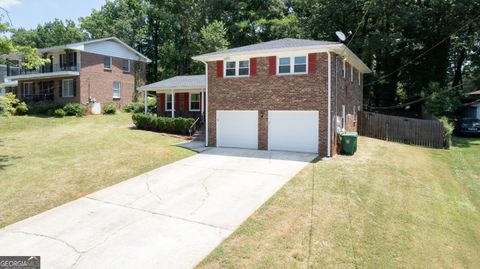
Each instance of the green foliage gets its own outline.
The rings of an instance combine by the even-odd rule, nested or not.
[[[87,111],[87,108],[84,106],[77,103],[67,103],[63,108],[64,111],[66,116],[74,116],[81,117],[85,115]]]
[[[21,102],[16,106],[15,111],[15,115],[26,115],[29,109],[25,102]]]
[[[13,93],[8,93],[4,96],[0,96],[0,116],[7,116],[14,115],[15,113],[15,109],[20,103],[20,102]]]
[[[455,125],[451,120],[446,117],[442,117],[438,120],[442,123],[444,130],[444,139],[445,137],[444,143],[444,147],[448,149],[450,147],[451,143],[451,137],[455,129]]]
[[[113,103],[109,104],[105,104],[104,107],[104,114],[115,114],[117,109],[117,105]]]
[[[37,53],[36,49],[30,46],[26,45],[21,45],[17,44],[9,38],[6,34],[10,34],[12,31],[7,23],[2,23],[1,20],[2,17],[0,17],[0,55],[7,55],[13,53],[19,52],[19,53],[23,54],[24,61],[22,62],[22,66],[29,69],[35,68],[43,65],[50,62],[49,59],[42,59]],[[3,57],[0,57],[0,60],[2,60]]]
[[[424,90],[425,95],[433,95],[425,101],[425,106],[426,110],[433,115],[437,117],[441,117],[445,116],[451,118],[453,117],[455,111],[461,104],[461,96],[458,91],[454,89],[452,90],[446,89],[441,87],[439,83],[435,82],[430,82]]]
[[[65,113],[64,109],[60,108],[56,109],[55,108],[53,115],[56,117],[62,118],[63,117],[66,115],[66,111]]]
[[[154,115],[150,114],[144,115],[146,114],[136,113],[132,115],[132,119],[135,125],[138,129],[154,131],[159,132],[173,133],[178,134],[188,134],[190,126],[194,123],[195,119],[191,118],[180,118],[158,117]]]
[[[62,108],[63,106],[56,104],[49,104],[51,105],[38,106],[34,106],[29,108],[28,114],[31,115],[45,115],[52,116],[55,109]]]
[[[200,31],[200,39],[198,43],[199,47],[198,49],[199,53],[205,53],[212,52],[220,50],[223,50],[227,48],[229,44],[228,40],[226,38],[227,31],[223,22],[219,21],[213,21],[212,23],[203,26]]]
[[[16,96],[12,93],[8,93],[4,96],[0,96],[0,116],[21,115],[26,115],[29,109],[25,102],[23,102],[16,98]]]
[[[133,112],[134,113],[144,113],[144,103],[142,102],[133,102],[129,104],[128,103],[125,107],[124,105],[123,111],[129,113]],[[150,113],[154,113],[156,110],[156,98],[154,97],[148,97],[147,104],[148,107],[147,112]]]
[[[39,25],[34,29],[28,30],[21,28],[13,30],[12,41],[16,44],[22,46],[28,46],[42,48],[66,44],[83,41],[86,39],[86,35],[81,30],[72,20],[67,20],[64,22],[56,18],[54,21]]]

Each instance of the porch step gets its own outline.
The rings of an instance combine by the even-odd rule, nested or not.
[[[192,137],[192,141],[205,141],[206,134],[205,129],[202,125],[201,129],[196,131]]]

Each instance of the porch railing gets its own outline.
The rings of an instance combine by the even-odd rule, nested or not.
[[[27,75],[32,74],[51,73],[55,72],[68,71],[79,71],[81,67],[77,64],[78,65],[69,65],[51,64],[47,64],[43,66],[35,69],[28,69],[16,67],[8,67],[7,70],[7,76]]]
[[[190,136],[193,135],[200,126],[200,121],[201,117],[198,117],[191,126],[190,125],[189,132]]]
[[[39,94],[37,95],[20,95],[20,98],[25,101],[39,102],[40,101],[53,101],[54,99],[54,94]]]

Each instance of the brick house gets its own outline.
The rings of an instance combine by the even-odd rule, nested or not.
[[[140,74],[142,79],[145,72],[145,64],[151,61],[147,58],[114,36],[100,39],[40,49],[37,51],[42,57],[50,59],[50,63],[33,70],[28,70],[14,66],[8,65],[4,86],[7,92],[14,92],[19,99],[26,101],[30,105],[64,104],[72,102],[86,104],[94,100],[99,104],[115,103],[121,106],[131,102],[138,83],[135,78],[135,74]],[[16,59],[12,58],[10,62],[21,61],[21,57]]]
[[[343,131],[356,131],[356,116],[358,111],[362,110],[363,88],[363,74],[372,72],[363,62],[342,43],[287,38],[196,56],[192,59],[205,63],[206,75],[204,83],[197,83],[196,88],[205,90],[205,98],[201,105],[205,104],[206,146],[250,148],[265,150],[280,150],[318,153],[323,156],[333,156],[337,151],[338,134]],[[153,87],[144,89],[157,92],[158,99],[162,99],[162,91],[169,90],[175,101],[175,92],[180,90],[181,86],[159,89]],[[165,108],[159,101],[158,114],[164,114]],[[185,96],[182,102],[188,102]],[[178,107],[184,106],[179,102]]]

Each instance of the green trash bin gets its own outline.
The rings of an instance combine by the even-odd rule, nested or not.
[[[341,135],[342,151],[342,153],[348,155],[352,155],[356,152],[357,148],[357,143],[358,133],[354,132],[348,132]]]

